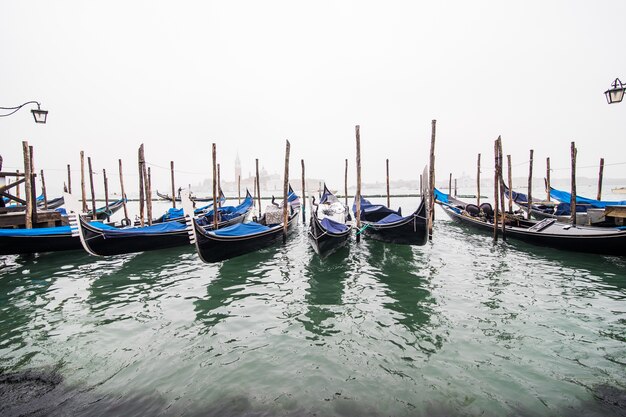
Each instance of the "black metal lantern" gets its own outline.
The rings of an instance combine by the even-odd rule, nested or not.
[[[34,117],[36,123],[40,123],[44,124],[46,123],[48,111],[44,110],[41,110],[40,107],[39,103],[37,103],[38,107],[38,109],[32,109],[31,111]]]
[[[608,104],[618,103],[622,101],[626,88],[617,77],[611,86],[614,87],[604,92],[606,97]]]

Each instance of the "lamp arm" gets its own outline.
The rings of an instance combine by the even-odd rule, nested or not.
[[[36,101],[29,101],[15,107],[0,107],[0,110],[5,110],[10,111],[9,113],[5,114],[0,114],[0,117],[4,117],[9,116],[15,113],[21,109],[23,107],[29,104],[37,104],[39,110],[40,108],[40,103]]]

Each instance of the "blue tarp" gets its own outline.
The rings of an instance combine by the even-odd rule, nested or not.
[[[394,213],[392,213],[375,223],[378,224],[388,224],[397,222],[401,220],[406,219],[405,218]]]
[[[449,194],[445,194],[439,190],[435,188],[434,191],[435,199],[441,202],[442,203],[449,204],[448,195]]]
[[[607,201],[595,200],[583,197],[577,196],[575,201],[579,204],[586,204],[590,205],[595,208],[604,208],[608,206],[616,206],[626,205],[626,200],[618,201]],[[550,191],[550,196],[555,199],[562,202],[567,203],[571,203],[571,193],[564,191],[558,190],[551,188]]]
[[[366,221],[372,222],[376,222],[386,217],[390,214],[395,214],[401,217],[401,210],[396,211],[392,210],[387,207],[383,205],[378,204],[376,205],[361,197],[361,220]],[[356,202],[353,205],[353,210],[356,215]]]
[[[522,193],[516,192],[512,190],[510,190],[507,188],[509,187],[505,188],[505,193],[508,198],[515,202],[525,204],[527,205],[528,201],[527,195]]]
[[[220,221],[228,221],[234,219],[247,213],[254,203],[252,197],[248,194],[242,203],[237,206],[228,206],[220,207],[219,210],[220,215],[219,217]],[[213,213],[215,211],[211,210],[198,220],[198,223],[204,226],[211,224],[213,220]]]
[[[348,226],[342,223],[340,223],[328,218],[325,218],[320,221],[320,223],[325,230],[331,233],[340,233],[345,232],[348,228]]]
[[[30,229],[0,229],[0,236],[11,236],[20,237],[29,236],[33,237],[38,236],[69,235],[70,235],[71,231],[70,226],[61,226],[57,227],[36,228]]]
[[[149,226],[140,227],[118,228],[113,227],[100,222],[92,222],[90,225],[102,231],[106,238],[127,237],[131,237],[143,235],[160,234],[170,232],[177,232],[184,231],[186,227],[184,223],[172,222],[160,223]]]
[[[250,222],[246,223],[240,223],[222,228],[214,231],[208,232],[217,236],[223,236],[238,237],[251,235],[270,230],[270,227],[262,225],[258,223],[254,222]]]
[[[559,203],[556,207],[556,208],[553,214],[558,216],[569,215],[571,214],[571,207],[569,203]],[[587,211],[588,206],[584,206],[578,205],[576,207],[576,212],[578,213]]]

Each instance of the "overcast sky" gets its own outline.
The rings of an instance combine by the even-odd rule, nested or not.
[[[308,176],[325,179],[339,189],[343,182],[344,158],[349,158],[349,183],[355,183],[355,125],[361,125],[363,181],[385,181],[385,159],[390,158],[392,180],[417,178],[428,158],[432,118],[437,120],[437,177],[475,175],[477,154],[482,152],[485,176],[493,163],[493,140],[502,135],[505,154],[512,154],[515,176],[526,176],[529,149],[535,149],[535,172],[542,177],[547,156],[551,157],[554,177],[568,177],[570,141],[577,143],[581,176],[595,177],[600,157],[606,158],[606,177],[626,177],[626,102],[609,106],[602,93],[617,76],[626,81],[626,1],[362,1],[105,1],[4,1],[0,6],[0,106],[12,106],[36,99],[50,112],[47,125],[35,125],[27,108],[0,121],[1,152],[6,170],[22,166],[21,140],[35,146],[36,169],[45,168],[49,188],[61,190],[68,162],[76,170],[72,181],[77,185],[80,149],[92,156],[95,170],[117,174],[117,158],[123,158],[129,188],[136,187],[137,147],[144,142],[148,162],[152,164],[155,188],[166,189],[169,183],[169,160],[175,161],[179,183],[195,183],[211,175],[211,142],[216,142],[224,180],[234,180],[234,156],[239,152],[244,175],[254,170],[254,157],[270,172],[283,172],[285,138],[291,141],[291,177],[300,178],[300,159],[305,158]]]

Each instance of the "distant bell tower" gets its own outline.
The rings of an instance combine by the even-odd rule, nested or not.
[[[235,181],[236,183],[241,174],[241,166],[240,159],[238,154],[237,152],[235,163]]]

